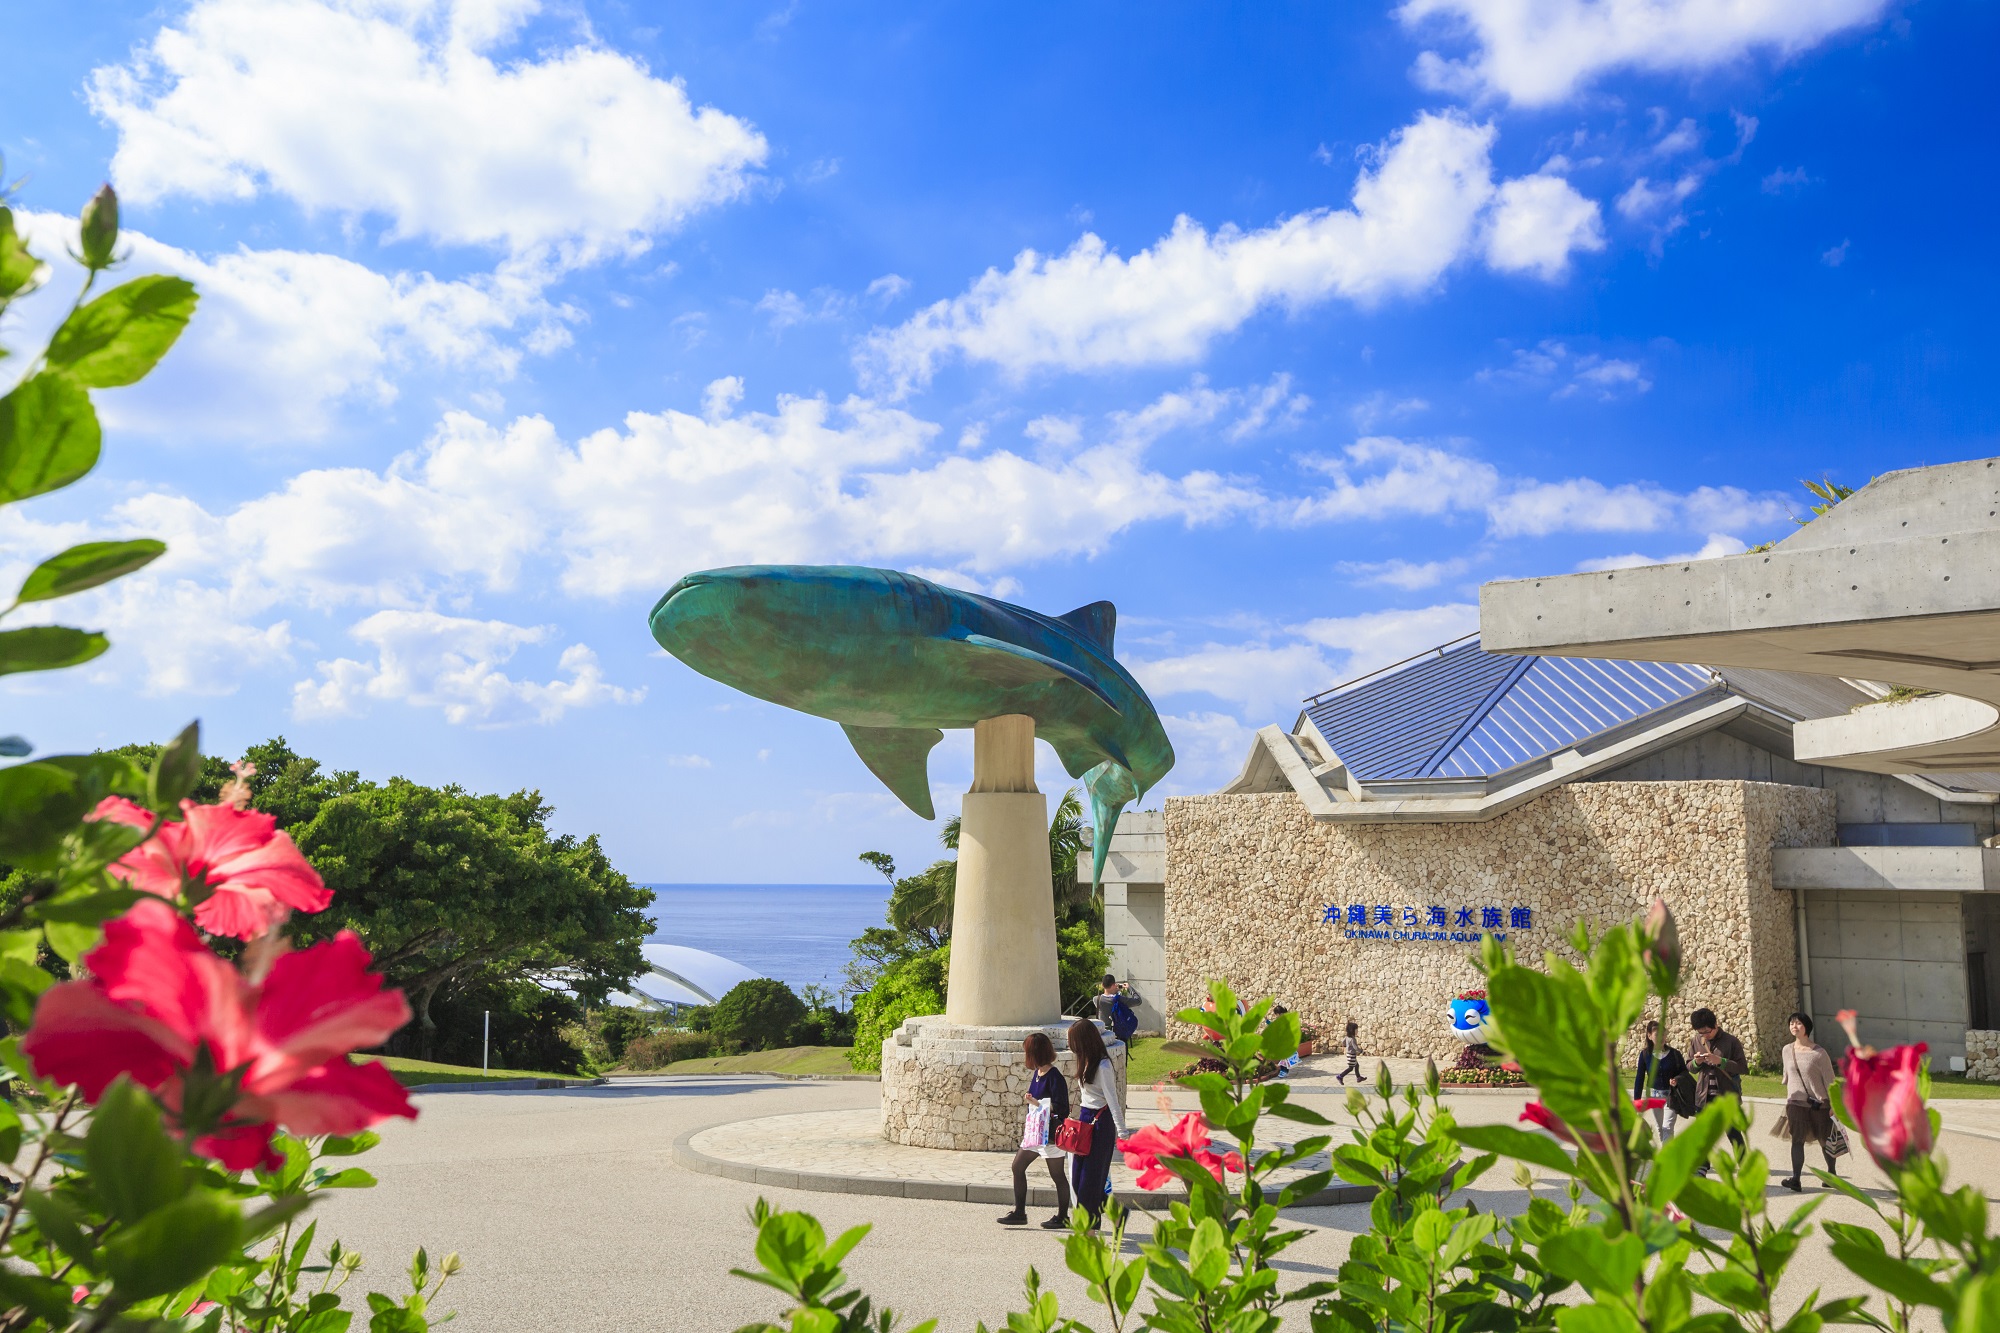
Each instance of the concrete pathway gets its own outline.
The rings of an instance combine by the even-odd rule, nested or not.
[[[880,1086],[854,1082],[801,1083],[746,1076],[622,1080],[600,1088],[423,1095],[419,1121],[388,1125],[380,1148],[359,1161],[382,1180],[374,1190],[340,1192],[316,1209],[321,1243],[337,1236],[364,1254],[367,1265],[350,1290],[400,1290],[398,1275],[416,1245],[461,1253],[467,1265],[440,1302],[473,1330],[727,1330],[778,1313],[773,1295],[728,1273],[752,1260],[748,1206],[758,1197],[815,1214],[831,1232],[866,1223],[874,1228],[844,1266],[874,1297],[913,1317],[940,1316],[944,1329],[969,1333],[978,1319],[993,1327],[1019,1302],[1022,1277],[1032,1263],[1070,1311],[1093,1323],[1081,1286],[1064,1268],[1057,1236],[998,1226],[995,1205],[809,1192],[689,1172],[671,1161],[675,1139],[718,1125],[775,1115],[876,1110]],[[1286,1286],[1333,1273],[1368,1214],[1365,1204],[1299,1210],[1291,1216],[1314,1233],[1282,1257]],[[1955,1180],[2000,1187],[2000,1142],[1948,1133],[1944,1146]],[[1784,1298],[1793,1302],[1817,1285],[1830,1294],[1858,1289],[1815,1240],[1808,1242],[1785,1285]],[[1447,1104],[1466,1123],[1513,1121],[1525,1099],[1517,1093],[1452,1095]],[[1469,1192],[1481,1209],[1518,1212],[1527,1197],[1503,1166]],[[1330,1078],[1300,1080],[1300,1095],[1339,1121],[1347,1118]],[[1833,1197],[1819,1216],[1861,1222],[1860,1206]],[[1845,1168],[1886,1198],[1886,1183],[1870,1164]],[[1165,1118],[1146,1093],[1134,1089],[1135,1117]],[[1796,1207],[1797,1197],[1773,1188],[1774,1208]],[[1780,1147],[1758,1124],[1758,1146]],[[1946,1103],[1948,1119],[1966,1104]]]

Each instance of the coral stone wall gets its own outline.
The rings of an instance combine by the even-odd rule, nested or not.
[[[1072,1115],[1082,1105],[1075,1056],[1067,1047],[1067,1023],[1034,1027],[976,1027],[951,1024],[941,1015],[908,1018],[883,1044],[881,1075],[882,1131],[885,1139],[912,1146],[964,1151],[1013,1151],[1021,1140],[1032,1073],[1024,1063],[1023,1038],[1037,1029],[1048,1034],[1057,1055],[1057,1066],[1067,1081]],[[1125,1090],[1127,1048],[1099,1024],[1122,1097]]]
[[[1989,1081],[2000,1081],[2000,1031],[1973,1029],[1966,1033],[1967,1059],[1966,1076],[1970,1079]]]
[[[1505,932],[1524,960],[1551,950],[1570,957],[1566,937],[1579,920],[1599,927],[1629,919],[1657,895],[1674,908],[1685,949],[1684,986],[1670,1022],[1678,1045],[1685,1041],[1687,1012],[1705,1004],[1743,1041],[1753,1065],[1776,1057],[1797,992],[1793,896],[1770,886],[1771,847],[1833,844],[1835,797],[1822,789],[1734,780],[1569,784],[1485,822],[1337,825],[1314,822],[1291,794],[1197,796],[1167,800],[1166,931],[1169,1011],[1199,1004],[1207,977],[1221,976],[1242,994],[1272,994],[1326,1034],[1356,1019],[1364,1051],[1381,1056],[1456,1055],[1446,1003],[1455,992],[1481,984],[1465,941],[1350,939],[1324,916],[1329,905],[1525,907],[1532,912],[1532,928]]]

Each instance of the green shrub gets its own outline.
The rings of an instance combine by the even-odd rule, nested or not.
[[[880,1071],[882,1042],[907,1018],[942,1013],[949,965],[949,945],[889,965],[869,991],[857,997],[853,1007],[855,1031],[851,1064],[858,1071]]]
[[[739,983],[714,1004],[709,1019],[710,1031],[731,1050],[756,1051],[785,1046],[807,1011],[799,997],[783,982],[768,978],[751,978]]]
[[[1103,943],[1101,926],[1094,926],[1090,921],[1076,921],[1059,929],[1057,955],[1061,997],[1065,1005],[1080,1004],[1084,1006],[1064,1011],[1090,1017],[1089,998],[1097,993],[1110,961],[1109,948]]]
[[[660,1016],[652,1011],[636,1008],[609,1007],[599,1011],[595,1018],[596,1035],[602,1043],[609,1058],[614,1062],[622,1059],[630,1042],[634,1039],[652,1033],[660,1024]]]
[[[714,1040],[710,1034],[671,1029],[666,1029],[631,1038],[624,1048],[622,1067],[633,1070],[658,1069],[679,1060],[706,1058],[716,1053]]]

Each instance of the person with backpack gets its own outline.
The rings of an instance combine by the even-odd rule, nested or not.
[[[1056,1214],[1042,1224],[1043,1229],[1057,1230],[1069,1227],[1070,1187],[1064,1160],[1067,1154],[1054,1144],[1054,1128],[1069,1116],[1070,1104],[1067,1081],[1056,1065],[1055,1051],[1047,1032],[1031,1032],[1024,1041],[1024,1057],[1033,1075],[1024,1099],[1030,1107],[1041,1100],[1049,1101],[1048,1141],[1038,1147],[1022,1147],[1013,1158],[1014,1208],[997,1219],[1001,1225],[1018,1226],[1027,1224],[1028,1168],[1037,1157],[1044,1159],[1057,1191],[1058,1201]]]
[[[1102,980],[1100,993],[1093,998],[1098,1021],[1113,1032],[1120,1042],[1129,1042],[1137,1031],[1138,1021],[1126,997],[1126,987],[1117,981],[1114,975],[1106,973]]]

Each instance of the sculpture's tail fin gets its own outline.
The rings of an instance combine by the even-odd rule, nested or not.
[[[1082,779],[1091,800],[1094,829],[1092,893],[1101,891],[1102,875],[1119,815],[1126,804],[1138,798],[1141,793],[1132,772],[1118,763],[1106,761],[1089,770]]]

